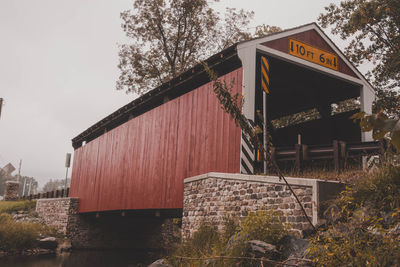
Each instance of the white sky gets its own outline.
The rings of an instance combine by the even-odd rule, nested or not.
[[[132,0],[0,0],[0,97],[4,98],[5,105],[0,118],[0,167],[10,162],[17,168],[19,160],[23,159],[21,175],[36,177],[42,187],[47,180],[65,177],[64,159],[67,152],[73,152],[70,140],[93,124],[134,99],[134,95],[127,95],[123,92],[115,90],[115,83],[118,77],[118,43],[127,42],[121,27],[120,12],[132,7]],[[266,0],[222,0],[214,6],[222,13],[227,6],[256,11],[253,25],[266,24],[278,26],[284,29],[316,21],[319,15],[329,3],[340,1],[316,0],[282,0],[278,1]],[[332,38],[343,48],[337,37]]]

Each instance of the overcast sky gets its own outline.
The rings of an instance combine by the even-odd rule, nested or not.
[[[115,83],[118,77],[118,45],[127,41],[121,28],[120,12],[131,7],[134,0],[0,0],[0,97],[4,98],[5,103],[0,120],[0,168],[10,162],[16,167],[22,158],[22,175],[35,177],[42,187],[47,180],[65,177],[64,159],[67,152],[73,153],[71,139],[90,126],[134,99],[135,95],[127,95],[123,92],[115,90]],[[284,29],[316,21],[319,15],[329,3],[338,1],[316,0],[247,0],[222,0],[213,6],[222,13],[227,6],[256,11],[253,25],[266,24],[279,26]],[[339,47],[343,48],[342,44],[338,42]],[[332,37],[337,42],[338,38]]]

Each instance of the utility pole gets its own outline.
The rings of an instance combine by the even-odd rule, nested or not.
[[[71,157],[71,153],[67,153],[66,156],[65,164],[66,170],[65,184],[64,188],[66,191],[67,187],[67,183],[68,169],[70,166]]]
[[[22,195],[23,197],[25,194],[25,190],[27,177],[24,177],[24,181]]]
[[[21,178],[21,173],[22,159],[20,159],[18,171],[18,179],[17,177],[18,181],[19,183]]]
[[[0,117],[1,119],[1,114],[3,103],[3,98],[0,98]]]
[[[20,175],[21,173],[22,159],[20,159],[18,173],[18,183],[19,181],[21,176]]]

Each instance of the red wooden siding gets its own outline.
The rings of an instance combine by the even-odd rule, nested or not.
[[[234,122],[221,108],[215,95],[212,90],[212,84],[208,83],[188,93],[170,101],[145,113],[106,133],[85,145],[75,150],[71,185],[70,196],[80,198],[79,212],[85,212],[132,209],[156,209],[183,208],[183,179],[189,177],[213,171],[236,173],[240,171],[240,139],[241,132]],[[228,83],[234,79],[235,83],[234,92],[241,92],[242,76],[242,67],[224,76]]]
[[[298,40],[327,51],[336,54],[334,50],[330,46],[315,30],[310,30],[296,34],[268,42],[261,44],[266,46],[277,50],[285,53],[289,53],[289,38],[297,39]],[[346,64],[339,56],[338,60],[339,62],[338,71],[345,74],[358,78],[358,77]]]

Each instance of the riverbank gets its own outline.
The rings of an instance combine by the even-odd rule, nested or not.
[[[34,201],[0,201],[0,257],[19,256],[44,255],[53,254],[57,253],[58,244],[63,242],[64,237],[55,231],[56,230],[43,224],[36,214],[35,210],[36,202]]]
[[[257,211],[238,223],[236,218],[230,218],[223,226],[222,231],[211,222],[203,222],[202,226],[180,245],[160,265],[159,261],[152,266],[175,266],[183,267],[207,265],[218,266],[276,266],[280,265],[301,266],[400,266],[400,166],[390,163],[385,163],[374,171],[363,175],[362,179],[355,180],[335,199],[329,202],[315,231],[303,231],[303,238],[288,235],[285,225],[273,211]]]

